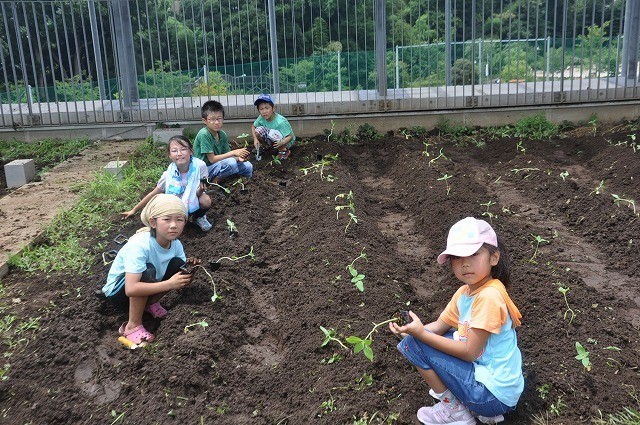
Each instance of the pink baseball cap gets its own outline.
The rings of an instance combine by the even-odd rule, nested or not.
[[[473,218],[474,217],[466,217],[453,225],[448,233],[446,250],[441,253],[437,258],[438,264],[443,264],[448,260],[450,255],[461,257],[466,257],[474,254],[485,242],[498,248],[497,238],[496,233],[486,221]]]

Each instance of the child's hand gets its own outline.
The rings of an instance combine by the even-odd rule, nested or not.
[[[190,257],[189,259],[188,257],[186,262],[187,264],[198,265],[201,263],[201,259],[197,257]]]
[[[123,217],[121,218],[126,219],[130,218],[135,215],[135,211],[134,210],[130,210],[128,211],[127,211],[120,213]]]
[[[237,149],[234,151],[234,155],[240,160],[247,160],[250,155],[250,151],[245,148],[239,148],[241,149]]]
[[[420,319],[411,311],[409,311],[409,316],[411,317],[412,321],[403,326],[401,326],[394,322],[389,323],[389,327],[391,332],[396,336],[401,337],[407,334],[410,335],[416,335],[423,331],[424,327]]]
[[[186,274],[179,272],[171,277],[168,281],[170,285],[170,289],[180,289],[190,284],[191,283],[192,275],[190,274]]]
[[[284,141],[284,139],[277,141],[273,143],[273,147],[277,149],[285,145],[286,145],[287,142]]]

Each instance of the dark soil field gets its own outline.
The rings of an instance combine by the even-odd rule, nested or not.
[[[417,409],[433,402],[417,372],[396,350],[397,339],[383,326],[372,334],[373,362],[331,341],[325,346],[321,327],[334,330],[343,343],[347,336],[365,337],[375,325],[393,317],[398,310],[410,308],[426,322],[435,319],[459,286],[448,267],[436,264],[436,256],[444,249],[449,226],[470,215],[490,221],[510,249],[512,264],[512,284],[508,290],[524,316],[518,334],[524,362],[525,391],[516,410],[506,416],[505,424],[582,424],[629,408],[639,409],[640,385],[640,245],[639,204],[640,158],[632,125],[621,124],[604,128],[571,128],[549,141],[510,139],[487,140],[484,147],[432,134],[406,136],[400,133],[349,145],[338,144],[323,137],[301,141],[288,161],[278,164],[260,161],[244,195],[236,184],[229,195],[215,191],[213,209],[208,213],[215,226],[207,235],[189,224],[181,238],[188,254],[209,260],[246,254],[253,247],[255,260],[224,261],[212,275],[221,298],[212,303],[212,286],[204,271],[198,270],[192,285],[163,299],[170,313],[163,321],[145,317],[145,326],[156,334],[156,343],[130,351],[117,342],[117,328],[126,318],[96,294],[108,273],[98,252],[93,270],[84,276],[10,273],[3,282],[12,313],[20,317],[41,317],[41,328],[6,361],[11,366],[0,386],[0,416],[5,424],[323,424],[414,423]],[[365,276],[363,293],[350,282],[347,266],[363,252],[366,256],[355,261],[354,267]],[[119,248],[112,240],[117,233],[131,235],[141,224],[136,219],[110,232],[107,249]],[[590,371],[575,357],[577,341],[589,352]],[[347,197],[352,192],[357,223],[349,221]],[[229,238],[226,219],[234,221],[239,235]],[[319,167],[318,155],[324,156],[326,165]]]

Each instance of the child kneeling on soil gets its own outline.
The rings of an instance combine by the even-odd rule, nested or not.
[[[390,329],[395,335],[404,337],[397,347],[400,352],[413,364],[430,387],[429,395],[441,401],[432,407],[421,407],[416,414],[422,424],[450,424],[469,425],[476,424],[475,416],[483,423],[495,423],[505,420],[502,415],[514,409],[524,388],[521,353],[518,347],[515,327],[521,325],[521,314],[507,293],[505,287],[510,281],[509,263],[504,245],[487,222],[468,217],[453,225],[448,234],[446,250],[437,257],[439,264],[449,261],[454,275],[464,284],[456,292],[437,320],[426,325],[412,312],[408,312],[412,321],[402,326],[390,322]]]
[[[183,201],[195,223],[205,232],[209,231],[212,227],[206,217],[206,212],[210,209],[212,201],[209,195],[205,193],[205,187],[200,181],[207,178],[207,166],[203,161],[195,157],[192,145],[188,138],[178,135],[171,138],[167,146],[168,155],[172,162],[160,178],[155,188],[130,210],[122,213],[127,218],[132,216],[146,205],[152,197],[160,193],[165,193],[178,196]]]
[[[186,206],[177,196],[168,194],[157,194],[151,198],[141,213],[141,219],[145,227],[138,230],[119,251],[109,271],[106,283],[102,289],[108,300],[118,307],[129,310],[129,319],[119,327],[119,334],[139,345],[143,341],[150,342],[154,340],[154,335],[145,329],[142,323],[142,318],[144,311],[156,318],[164,318],[168,312],[158,301],[170,290],[180,289],[190,284],[193,275],[180,272],[185,263],[198,264],[199,260],[194,258],[187,260],[182,244],[178,239],[184,228],[187,216]]]
[[[272,151],[277,154],[277,159],[282,160],[287,159],[291,153],[290,149],[294,144],[296,137],[288,120],[283,116],[275,112],[275,105],[273,100],[268,94],[260,94],[254,103],[260,114],[253,124],[251,128],[257,159],[262,158],[259,154],[261,149],[261,144],[265,147],[267,152]]]

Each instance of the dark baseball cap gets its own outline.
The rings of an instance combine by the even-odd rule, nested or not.
[[[273,106],[274,106],[274,102],[272,98],[267,94],[260,94],[257,98],[254,103],[254,106],[258,106],[259,103],[265,102],[269,103]]]

